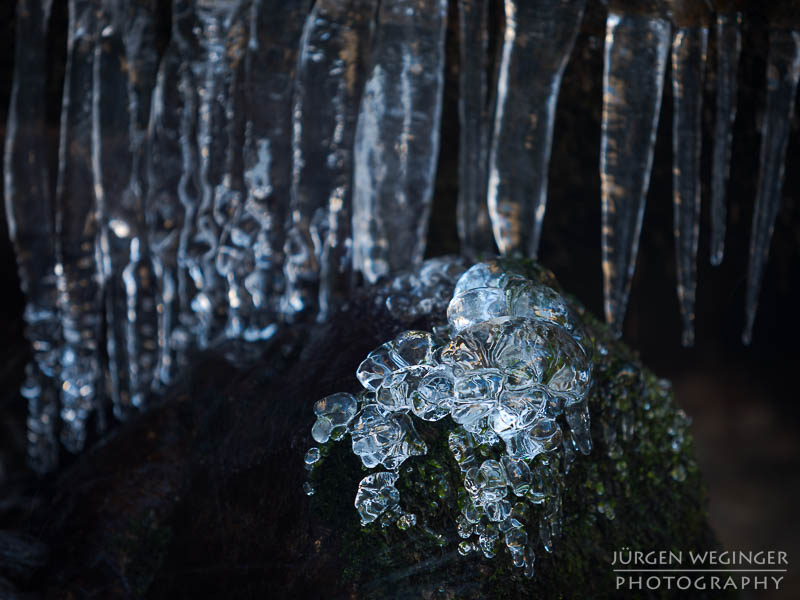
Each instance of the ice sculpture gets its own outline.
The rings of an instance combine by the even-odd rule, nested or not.
[[[394,271],[419,263],[423,258],[439,148],[439,134],[444,77],[444,48],[447,7],[447,0],[385,0],[380,6],[370,73],[365,86],[359,114],[354,147],[353,246],[354,269],[361,272],[368,282],[374,282]]]
[[[56,467],[58,455],[58,443],[56,437],[58,414],[60,324],[57,310],[58,294],[56,283],[56,246],[54,242],[53,200],[50,188],[50,170],[46,157],[45,120],[45,43],[52,0],[17,0],[15,75],[10,102],[4,155],[6,216],[10,238],[15,248],[20,282],[26,298],[25,314],[26,336],[33,348],[33,361],[27,365],[22,395],[28,402],[28,418],[29,462],[36,471],[44,472]]]
[[[486,198],[489,141],[488,48],[489,26],[489,0],[458,0],[460,51],[459,80],[459,109],[460,129],[459,152],[459,177],[457,215],[457,225],[462,251],[468,258],[476,258],[478,254],[492,253],[494,246]]]
[[[68,450],[76,452],[83,448],[87,434],[87,422],[91,413],[96,412],[100,426],[104,426],[105,414],[101,403],[102,395],[99,342],[102,324],[102,291],[99,260],[99,216],[95,196],[91,154],[92,142],[92,99],[95,44],[98,36],[97,25],[98,2],[94,0],[70,0],[67,60],[62,109],[58,177],[56,195],[56,227],[59,253],[58,282],[64,342],[61,357],[61,441]]]
[[[351,255],[349,247],[352,186],[352,147],[371,31],[377,4],[376,0],[329,0],[316,3],[305,23],[296,75],[293,114],[293,173],[291,193],[291,224],[288,235],[285,264],[287,305],[293,313],[313,312],[319,297],[321,318],[330,313],[333,296],[340,297],[349,287]]]
[[[710,260],[712,265],[719,265],[723,261],[727,213],[726,189],[729,175],[733,124],[735,120],[737,105],[737,74],[741,44],[741,13],[729,8],[716,15],[717,78],[716,107],[711,190],[712,194],[711,209],[711,245]]]
[[[747,277],[745,326],[742,338],[745,344],[750,344],[764,268],[768,255],[774,225],[780,205],[786,153],[798,82],[800,78],[800,30],[772,29],[769,38],[770,46],[767,67],[767,91],[766,110],[761,126],[761,146],[757,192],[753,216]]]
[[[515,565],[532,577],[534,554],[526,529],[537,525],[531,512],[537,508],[539,537],[546,551],[551,551],[561,523],[561,502],[557,484],[556,452],[592,451],[587,397],[592,384],[591,343],[580,335],[580,323],[557,292],[506,267],[504,262],[492,261],[474,265],[457,280],[447,312],[449,331],[441,329],[436,335],[422,331],[406,331],[371,352],[357,369],[356,376],[364,389],[357,397],[339,392],[316,403],[312,437],[322,445],[350,435],[353,452],[365,467],[388,469],[368,474],[359,485],[354,503],[364,526],[382,518],[382,525],[395,520],[401,530],[418,522],[418,517],[401,509],[401,494],[397,487],[401,466],[412,457],[426,454],[429,448],[414,426],[414,417],[422,422],[443,422],[449,416],[447,445],[462,474],[465,494],[459,505],[458,535],[475,540],[460,542],[458,550],[463,556],[478,548],[488,559],[495,555],[501,534]],[[321,462],[319,448],[311,448],[304,459],[312,472]],[[306,493],[314,493],[313,484],[307,482]],[[566,440],[562,422],[568,429]],[[413,474],[413,466],[403,470]]]
[[[693,10],[685,9],[675,15],[676,29],[672,43],[672,74],[673,108],[672,138],[673,154],[673,203],[677,274],[677,289],[683,323],[682,345],[688,346],[694,345],[694,324],[697,269],[696,265],[699,235],[701,198],[700,169],[702,134],[702,99],[708,35],[706,17],[696,5]]]
[[[145,139],[158,63],[155,41],[155,3],[114,2],[103,0],[97,29],[101,32],[95,47],[92,99],[92,161],[95,193],[101,220],[100,230],[106,311],[108,368],[114,413],[119,418],[125,418],[134,408],[141,408],[149,391],[157,356],[157,316],[153,291],[155,275],[145,234]]]
[[[621,334],[636,258],[651,170],[657,125],[661,103],[667,55],[671,41],[669,20],[655,14],[622,13],[612,9],[608,16],[605,44],[602,124],[600,165],[602,208],[602,243],[605,317],[617,334]]]
[[[585,1],[543,0],[529,1],[505,0],[505,29],[500,67],[498,76],[494,125],[489,166],[488,201],[495,239],[501,252],[537,257],[546,204],[549,163],[556,106],[563,73],[572,50],[581,20]]]

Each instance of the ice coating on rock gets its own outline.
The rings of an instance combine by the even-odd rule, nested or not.
[[[384,305],[395,318],[406,321],[414,319],[422,315],[444,312],[453,294],[453,288],[461,274],[465,271],[466,267],[463,257],[453,256],[446,256],[427,259],[417,268],[399,273],[391,282],[380,287],[376,300]]]
[[[311,436],[322,445],[343,436],[340,423],[345,423],[352,449],[366,469],[382,467],[393,472],[374,473],[361,482],[357,503],[364,525],[381,517],[382,528],[394,524],[403,531],[417,523],[416,515],[403,515],[395,485],[406,459],[428,453],[427,443],[414,427],[414,420],[445,423],[448,449],[464,480],[459,495],[460,513],[456,522],[461,556],[477,551],[492,559],[504,546],[525,576],[532,576],[534,555],[530,540],[538,538],[549,552],[561,528],[559,469],[567,470],[578,452],[587,454],[592,448],[587,398],[592,382],[592,359],[579,340],[584,341],[578,317],[552,288],[528,280],[519,272],[505,269],[501,260],[476,264],[464,273],[450,306],[458,306],[461,298],[474,296],[473,323],[463,328],[438,328],[436,335],[421,331],[405,331],[370,353],[358,368],[357,378],[365,389],[357,398],[345,393],[332,395],[314,405],[317,418]],[[441,271],[442,264],[431,264],[431,269],[404,274],[386,285],[404,288]],[[427,462],[415,461],[401,471],[442,467],[433,458]],[[527,316],[507,316],[506,298]],[[505,316],[493,317],[493,302]],[[419,430],[429,436],[430,424]],[[439,498],[447,497],[444,488],[439,488]],[[537,506],[536,516],[527,508]],[[530,527],[539,535],[528,536]]]
[[[548,173],[556,107],[563,73],[570,55],[581,21],[585,0],[505,0],[505,27],[498,75],[495,114],[488,175],[488,203],[495,239],[501,254],[515,253],[533,257],[537,256],[547,198]]]
[[[620,336],[637,257],[639,240],[650,178],[657,126],[661,104],[666,61],[671,39],[669,20],[640,14],[623,14],[613,10],[608,14],[605,41],[600,170],[602,205],[602,240],[605,318]]]
[[[678,27],[675,33],[672,44],[673,130],[673,204],[677,275],[677,289],[683,323],[682,345],[690,346],[694,345],[694,322],[697,268],[696,263],[699,238],[701,196],[700,169],[702,134],[702,102],[708,33],[708,28],[704,26]]]
[[[484,287],[467,290],[453,297],[447,308],[448,322],[454,331],[458,332],[473,325],[481,323],[496,317],[505,316],[507,312],[505,292],[501,289],[497,288]]]
[[[445,61],[444,50],[447,9],[447,0],[384,0],[379,10],[370,70],[363,92],[354,143],[353,252],[354,268],[372,283],[400,269],[421,262],[424,251],[438,155]]]
[[[792,115],[794,111],[797,88],[800,77],[800,31],[773,29],[769,37],[770,47],[767,62],[767,90],[766,109],[761,126],[761,144],[757,190],[752,223],[746,293],[745,326],[742,336],[743,342],[748,345],[751,341],[764,267],[767,260],[773,230],[781,202],[784,168]]]

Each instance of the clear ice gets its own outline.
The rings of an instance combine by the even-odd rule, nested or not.
[[[459,114],[460,128],[459,151],[459,177],[457,215],[457,224],[462,253],[471,259],[493,251],[494,244],[486,199],[489,139],[488,48],[489,24],[489,0],[459,0],[458,5],[460,52],[459,81]]]
[[[549,165],[556,106],[563,73],[572,50],[582,17],[585,0],[505,0],[505,29],[497,85],[495,114],[488,175],[488,202],[494,233],[500,252],[537,257],[546,204]]]
[[[676,28],[672,44],[673,127],[672,132],[673,156],[673,201],[677,275],[677,289],[683,323],[682,345],[690,346],[694,345],[694,328],[697,269],[696,265],[699,236],[701,199],[700,169],[702,134],[702,99],[708,35],[708,28],[702,24]]]
[[[716,103],[711,190],[711,240],[710,263],[717,266],[723,261],[727,214],[727,205],[726,194],[729,175],[733,127],[737,108],[737,73],[742,41],[741,28],[741,12],[720,12],[716,17],[717,77]]]
[[[761,126],[761,146],[756,200],[754,209],[750,242],[750,252],[747,275],[745,328],[742,337],[744,344],[751,342],[761,283],[776,218],[780,207],[785,160],[800,71],[800,31],[772,29],[769,36],[770,45],[767,63],[767,88],[766,109]]]
[[[350,265],[350,209],[352,192],[353,142],[360,99],[377,0],[324,0],[315,4],[305,23],[294,85],[293,122],[293,167],[290,208],[291,220],[285,254],[286,305],[293,314],[314,312],[319,300],[322,318],[331,312],[331,302],[349,289]]]
[[[447,314],[450,325],[438,327],[437,332],[405,331],[371,352],[357,368],[356,378],[364,389],[357,396],[336,393],[316,403],[312,438],[321,445],[350,436],[353,453],[359,457],[363,467],[388,469],[367,476],[360,483],[355,503],[364,525],[387,513],[402,530],[418,522],[416,516],[402,514],[400,494],[395,485],[400,476],[400,468],[408,459],[428,453],[427,443],[414,427],[414,421],[442,421],[449,417],[448,447],[463,476],[462,509],[457,524],[462,556],[478,550],[491,559],[504,541],[515,565],[532,577],[534,556],[526,527],[538,526],[528,510],[531,505],[539,506],[538,537],[549,552],[561,529],[561,513],[554,454],[565,446],[587,455],[592,447],[587,398],[592,385],[592,351],[576,316],[555,290],[525,278],[522,274],[506,269],[500,260],[477,263],[462,274],[452,289]],[[421,278],[430,265],[426,264],[394,281]],[[319,458],[317,447],[310,449],[304,461],[313,470]],[[402,471],[414,472],[414,465]]]
[[[642,14],[624,14],[612,10],[608,15],[605,41],[600,169],[602,206],[602,242],[605,318],[617,334],[621,335],[623,322],[635,266],[652,164],[656,133],[662,97],[666,62],[671,40],[669,20]]]
[[[367,281],[373,283],[392,272],[422,262],[438,157],[445,60],[444,49],[447,9],[447,0],[383,0],[379,10],[370,70],[363,93],[354,143],[353,256],[354,269],[362,273]]]

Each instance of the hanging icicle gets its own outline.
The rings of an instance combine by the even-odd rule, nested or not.
[[[462,254],[472,259],[493,253],[495,245],[493,239],[487,204],[487,177],[489,140],[488,49],[489,21],[489,0],[459,0],[459,105],[460,134],[459,147],[459,177],[457,215],[457,224]]]
[[[103,0],[98,25],[99,36],[94,53],[92,120],[92,159],[95,193],[101,218],[100,228],[105,299],[109,383],[114,413],[119,418],[125,418],[135,409],[141,409],[149,390],[157,353],[157,314],[155,309],[154,270],[144,238],[145,192],[144,157],[146,129],[158,63],[155,41],[156,3]]]
[[[620,336],[635,266],[653,156],[653,152],[663,90],[664,75],[671,38],[669,21],[655,14],[626,14],[612,10],[608,16],[605,42],[602,127],[600,164],[602,207],[602,241],[605,311],[607,321]]]
[[[708,36],[707,16],[703,11],[701,4],[676,3],[678,7],[675,13],[676,29],[672,42],[672,81],[673,111],[672,134],[673,162],[673,196],[674,230],[676,253],[677,291],[683,323],[682,345],[690,347],[694,344],[694,328],[697,267],[701,198],[700,169],[702,134],[702,100]]]
[[[447,7],[447,0],[386,0],[381,3],[370,75],[366,84],[360,110],[354,148],[355,159],[353,221],[354,266],[371,283],[392,272],[418,264],[424,253],[438,154],[444,75],[444,47]]]
[[[104,427],[105,416],[101,403],[102,394],[99,343],[102,321],[102,292],[98,260],[102,253],[99,244],[99,216],[94,190],[91,153],[92,139],[93,56],[97,34],[98,0],[70,0],[66,70],[62,108],[58,179],[56,195],[56,225],[59,260],[58,282],[64,341],[61,366],[61,441],[70,452],[77,452],[83,448],[87,434],[87,422],[91,413],[96,412],[100,428]]]
[[[583,13],[585,1],[555,0],[539,0],[533,1],[505,0],[505,30],[497,88],[493,135],[489,162],[488,203],[496,242],[501,252],[537,256],[546,204],[549,165],[555,113],[562,76],[573,47]]]
[[[800,70],[800,31],[772,29],[769,36],[769,51],[767,67],[767,84],[766,109],[761,126],[761,145],[757,191],[752,224],[746,295],[746,320],[742,338],[745,345],[752,341],[752,333],[764,269],[768,256],[774,226],[780,206],[786,153],[791,125]]]
[[[711,239],[710,262],[717,267],[723,261],[727,215],[727,206],[726,191],[729,176],[733,126],[735,120],[737,107],[737,74],[739,57],[741,50],[741,13],[726,11],[718,14],[716,20],[717,72],[716,109],[712,170],[711,193]]]
[[[292,163],[291,136],[293,74],[297,61],[299,42],[309,6],[307,1],[286,3],[280,0],[254,0],[251,10],[249,42],[245,60],[245,76],[243,106],[245,121],[244,164],[245,200],[234,218],[231,239],[243,252],[241,277],[238,316],[241,321],[241,338],[250,341],[267,339],[275,334],[283,293],[283,251],[288,213]]]
[[[291,222],[285,254],[286,305],[293,315],[313,313],[319,300],[320,318],[330,315],[332,301],[339,300],[348,289],[351,270],[350,233],[352,185],[352,147],[365,69],[363,65],[369,46],[378,0],[321,0],[316,3],[305,24],[295,78],[293,110],[293,172],[291,194]]]
[[[17,0],[15,59],[15,74],[10,100],[4,155],[6,217],[10,238],[15,248],[20,282],[26,298],[24,317],[26,324],[26,337],[33,348],[33,360],[26,366],[26,376],[21,391],[28,404],[28,460],[33,469],[41,473],[53,470],[58,460],[57,422],[58,418],[59,358],[62,343],[57,305],[58,295],[56,283],[56,247],[54,242],[53,199],[51,195],[45,124],[46,40],[52,0]]]

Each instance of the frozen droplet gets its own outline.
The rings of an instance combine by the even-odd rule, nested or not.
[[[387,472],[378,472],[364,477],[359,484],[355,502],[355,506],[361,518],[361,524],[365,525],[374,521],[388,509],[398,505],[401,496],[395,485],[398,477],[395,473]]]
[[[320,450],[316,447],[311,447],[307,452],[304,458],[305,465],[313,465],[317,463],[320,459]]]

